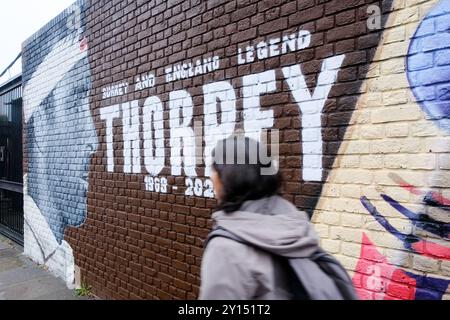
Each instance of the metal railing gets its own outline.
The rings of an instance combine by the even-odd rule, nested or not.
[[[24,225],[23,204],[23,184],[11,182],[8,181],[0,180],[0,233],[10,238],[23,246],[23,229]]]

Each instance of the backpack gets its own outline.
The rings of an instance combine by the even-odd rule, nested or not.
[[[289,258],[276,255],[247,242],[224,228],[220,227],[215,227],[210,233],[205,241],[204,248],[214,237],[224,237],[261,250],[277,258],[287,273],[290,285],[289,291],[293,294],[293,299],[320,300],[358,300],[350,277],[342,265],[330,254],[320,248],[309,257],[301,258]]]

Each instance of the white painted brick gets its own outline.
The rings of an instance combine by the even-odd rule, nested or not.
[[[382,97],[383,97],[383,93],[379,92],[371,92],[365,96],[367,96],[367,97],[365,101],[367,107],[371,108],[372,107],[378,107],[383,106]],[[369,85],[369,90],[371,90],[371,88]]]
[[[360,243],[362,235],[361,230],[356,229],[352,228],[341,227],[331,226],[330,229],[330,237],[331,239],[335,239],[342,240],[346,242],[351,242]]]
[[[334,255],[334,256],[345,268],[349,270],[353,270],[355,269],[358,262],[358,259],[353,257],[345,256],[346,255],[336,254],[338,255]]]
[[[421,155],[416,155],[409,157],[408,158],[408,167],[411,169],[423,169],[428,170],[435,169],[436,167],[436,159],[437,155],[433,154],[419,154]]]
[[[377,110],[373,110],[371,116],[372,123],[382,123],[402,121],[415,120],[419,119],[422,115],[420,110],[416,107],[412,107],[407,105],[403,105],[405,106],[395,107],[384,108]]]
[[[374,172],[369,170],[359,170],[347,169],[343,169],[336,173],[335,179],[336,183],[345,183],[366,184],[370,184],[372,181]]]
[[[397,90],[395,91],[391,91],[383,92],[383,103],[385,106],[394,105],[398,105],[402,104],[407,103],[407,95],[405,90]]]
[[[345,255],[346,256],[358,258],[360,255],[361,248],[361,244],[357,243],[342,242],[341,247],[341,254]]]
[[[416,123],[413,125],[411,125],[411,134],[414,136],[421,137],[430,136],[434,136],[438,135],[439,131],[439,129],[429,121],[426,122]]]
[[[413,258],[412,268],[418,270],[426,272],[437,272],[439,267],[438,265],[439,261],[437,260],[433,260],[433,259],[418,255],[414,255]]]
[[[338,161],[341,168],[359,168],[359,163],[360,156],[358,155],[344,155],[340,157]]]
[[[410,253],[405,250],[397,250],[386,248],[384,250],[384,254],[389,262],[390,264],[401,267],[406,268],[412,267],[411,266],[411,253]]]
[[[321,223],[331,225],[339,225],[340,223],[340,213],[327,211],[322,211],[320,214],[320,219]]]
[[[405,72],[405,62],[403,57],[399,57],[397,58],[393,58],[379,62],[380,66],[380,71],[383,76],[394,74],[399,74],[403,72]],[[382,78],[381,76],[380,79]]]
[[[440,270],[443,276],[450,277],[450,261],[446,260],[442,260]]]
[[[384,193],[384,188],[381,186],[376,186],[371,185],[367,186],[361,186],[361,196],[364,196],[370,200],[373,199],[379,199],[381,193]]]
[[[385,168],[395,169],[400,168],[407,168],[408,156],[403,154],[390,154],[384,156],[384,164]]]
[[[383,156],[381,155],[363,155],[365,156],[361,156],[361,168],[368,169],[374,169],[383,168]]]
[[[384,125],[374,125],[368,124],[370,125],[361,126],[360,131],[360,137],[363,139],[369,139],[367,140],[376,139],[380,139],[384,137]]]
[[[340,193],[341,197],[354,198],[359,198],[360,196],[360,186],[358,185],[345,184],[340,186]]]
[[[332,254],[334,254],[340,252],[340,247],[341,241],[337,240],[326,239],[322,239],[321,241],[321,245],[323,249]]]
[[[353,214],[343,213],[341,216],[341,225],[343,226],[357,228],[361,228],[363,225],[363,216],[359,214]]]
[[[403,41],[406,39],[405,27],[403,26],[399,26],[389,29],[389,32],[384,33],[386,34],[385,38],[384,43],[388,44],[389,43]]]
[[[370,143],[366,141],[357,141],[349,143],[345,151],[345,154],[359,154],[370,153]]]
[[[400,57],[405,55],[405,47],[404,43],[400,42],[393,42],[384,45],[380,55],[379,58],[381,60],[385,60]]]
[[[395,21],[393,25],[398,25],[407,24],[418,21],[419,19],[419,9],[416,5],[415,7],[409,7],[398,11]]]
[[[390,197],[394,199],[399,202],[408,202],[410,199],[410,192],[407,190],[403,188],[399,187],[385,187],[384,193],[388,195]]]
[[[450,154],[440,154],[438,155],[439,159],[439,168],[442,169],[450,169]]]
[[[329,226],[328,226],[324,224],[314,224],[314,227],[316,231],[320,238],[329,238]]]
[[[409,130],[409,128],[408,123],[389,123],[385,125],[385,130],[387,138],[388,137],[404,137],[408,136]]]
[[[407,79],[404,73],[400,70],[395,69],[391,71],[392,74],[385,75],[381,77],[373,79],[372,83],[371,81],[372,90],[377,92],[384,91],[388,91],[408,88],[409,86]],[[398,73],[392,73],[396,71]]]

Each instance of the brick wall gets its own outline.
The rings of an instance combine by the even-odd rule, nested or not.
[[[361,298],[441,299],[448,286],[448,248],[447,155],[449,151],[446,101],[449,55],[446,50],[449,1],[366,1],[360,0],[308,1],[79,1],[24,43],[24,83],[26,214],[25,252],[48,266],[72,285],[77,265],[83,278],[101,298],[130,299],[196,299],[198,292],[202,244],[211,226],[210,215],[215,205],[209,171],[195,159],[207,155],[216,141],[238,129],[244,130],[249,136],[258,137],[261,129],[279,129],[279,164],[285,180],[283,196],[311,214],[324,246],[348,267]]]

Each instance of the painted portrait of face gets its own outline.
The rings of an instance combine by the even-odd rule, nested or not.
[[[360,98],[353,118],[355,125],[350,127],[337,159],[338,166],[326,181],[325,193],[340,193],[340,200],[325,196],[320,201],[315,219],[319,225],[325,226],[328,220],[326,211],[338,207],[343,227],[339,229],[332,227],[332,239],[344,239],[350,243],[344,244],[345,250],[361,248],[342,258],[355,273],[353,279],[361,299],[442,299],[447,292],[450,281],[447,276],[450,258],[449,232],[450,228],[450,170],[450,22],[450,0],[436,0],[406,8],[394,1],[392,5],[400,10],[391,14],[383,35],[384,42],[379,47],[366,84],[368,89]],[[354,157],[351,150],[367,147],[361,156]],[[348,228],[350,219],[359,224],[359,230]]]
[[[80,226],[86,219],[88,181],[88,173],[91,156],[97,147],[98,141],[89,105],[91,83],[86,40],[84,33],[84,20],[82,7],[79,2],[73,6],[67,18],[57,22],[65,25],[66,32],[49,38],[50,29],[40,36],[52,39],[47,45],[47,49],[42,57],[26,57],[27,66],[34,66],[26,70],[24,88],[24,110],[26,125],[26,137],[28,144],[28,170],[27,184],[28,192],[45,218],[57,242],[61,244],[66,226]]]

